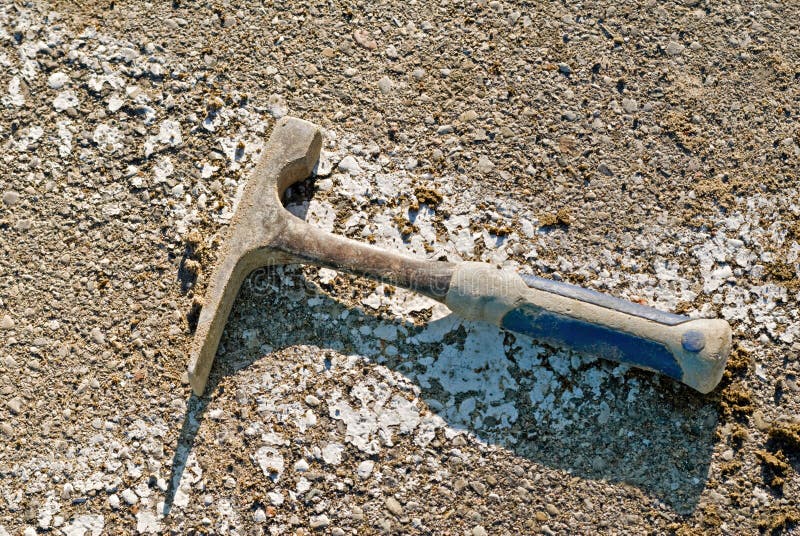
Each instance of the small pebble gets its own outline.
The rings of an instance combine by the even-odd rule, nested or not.
[[[674,41],[670,41],[666,46],[665,51],[667,55],[674,56],[680,55],[684,51],[685,47],[679,43]]]
[[[11,411],[12,414],[16,415],[22,412],[24,406],[24,402],[21,398],[17,396],[7,401],[6,404],[7,408]]]
[[[13,190],[9,190],[4,193],[2,199],[4,204],[9,207],[14,205],[18,202],[20,198],[20,194]]]
[[[393,497],[388,497],[385,502],[385,506],[388,511],[397,516],[401,516],[403,513],[403,507],[397,499]]]
[[[478,114],[473,110],[467,110],[460,115],[459,118],[462,122],[469,122],[475,120],[478,116]]]
[[[308,462],[304,459],[300,458],[294,465],[294,470],[297,472],[306,472],[309,470],[309,466]]]
[[[494,163],[485,156],[481,156],[478,161],[477,166],[477,170],[481,173],[490,173],[495,167]]]
[[[390,93],[393,85],[391,79],[387,76],[383,76],[378,82],[378,87],[381,92],[385,95]]]
[[[479,481],[471,481],[469,484],[472,489],[479,495],[484,495],[486,491],[486,485]]]
[[[58,90],[68,83],[70,79],[68,75],[63,72],[59,71],[52,74],[48,77],[47,84],[51,89]]]
[[[375,40],[366,31],[358,29],[353,32],[354,39],[359,46],[368,50],[374,50],[377,48],[377,44]]]
[[[96,327],[91,330],[90,334],[91,340],[97,344],[105,344],[105,336],[99,328]]]
[[[122,500],[126,502],[127,504],[132,505],[138,502],[138,497],[132,489],[128,488],[122,491],[121,496]]]
[[[282,95],[276,94],[271,94],[268,99],[267,108],[270,113],[275,119],[279,119],[283,117],[288,114],[289,109],[287,104],[285,100]]]
[[[363,460],[358,466],[356,472],[358,477],[364,480],[369,478],[374,468],[374,462],[371,460]]]
[[[487,536],[488,533],[484,527],[480,525],[478,525],[473,528],[471,532],[472,536]]]
[[[322,514],[317,516],[311,516],[309,520],[309,525],[311,529],[317,530],[322,529],[330,525],[330,520],[326,514]]]
[[[627,98],[622,99],[622,107],[625,112],[630,114],[638,111],[639,107],[638,102],[635,100]]]
[[[342,456],[345,448],[343,444],[339,443],[330,443],[325,446],[322,450],[322,457],[326,464],[333,465],[339,465],[342,460]]]
[[[14,328],[15,324],[13,318],[9,315],[5,315],[0,318],[0,329],[9,330]]]
[[[231,14],[226,14],[223,19],[222,24],[223,28],[230,28],[236,25],[236,18]]]
[[[340,171],[348,173],[352,175],[357,175],[362,172],[361,168],[354,156],[347,156],[341,160],[337,166]]]
[[[604,163],[601,163],[598,167],[598,172],[599,172],[604,175],[610,177],[614,175],[613,171]]]
[[[753,413],[753,422],[758,429],[763,432],[767,431],[771,424],[764,416],[763,411],[758,410]]]

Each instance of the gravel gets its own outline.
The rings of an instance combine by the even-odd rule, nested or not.
[[[597,3],[576,7],[544,2],[531,11],[500,0],[467,4],[370,4],[352,8],[283,2],[255,8],[244,3],[124,2],[7,3],[0,5],[0,485],[0,534],[186,534],[369,534],[384,531],[415,534],[717,533],[787,533],[800,516],[792,499],[800,494],[795,430],[800,416],[798,285],[800,237],[796,163],[800,153],[797,129],[798,9],[791,3]],[[434,259],[484,261],[694,316],[726,318],[734,327],[736,349],[722,386],[706,397],[659,376],[546,346],[451,316],[443,305],[405,291],[314,267],[259,269],[247,279],[230,314],[206,398],[192,398],[184,373],[192,326],[225,230],[275,120],[290,113],[315,122],[325,130],[319,177],[289,191],[290,209],[321,228],[411,255]]]

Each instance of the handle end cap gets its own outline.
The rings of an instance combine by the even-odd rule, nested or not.
[[[727,321],[720,319],[698,319],[674,326],[680,333],[680,347],[676,349],[676,355],[683,373],[682,382],[704,394],[713,390],[718,384],[722,377],[730,353],[732,339],[731,328]]]

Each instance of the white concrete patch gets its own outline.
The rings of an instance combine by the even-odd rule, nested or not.
[[[61,529],[65,536],[100,536],[103,532],[105,524],[104,516],[100,515],[80,515],[73,520],[70,524]]]
[[[260,447],[254,455],[254,459],[258,464],[265,476],[269,478],[274,482],[278,482],[285,468],[284,458],[278,449],[271,447]]]

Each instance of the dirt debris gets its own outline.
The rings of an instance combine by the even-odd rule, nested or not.
[[[787,424],[781,423],[772,425],[767,431],[768,437],[775,447],[782,449],[788,456],[796,457],[800,455],[800,423],[789,423]]]
[[[419,204],[424,203],[433,209],[442,203],[443,197],[442,193],[434,189],[423,186],[419,186],[414,189],[414,194]]]
[[[558,210],[555,214],[551,213],[546,213],[540,214],[539,219],[540,225],[547,227],[556,226],[554,225],[568,226],[572,223],[573,219],[571,211],[567,208],[563,208]]]
[[[767,473],[765,481],[771,486],[778,488],[782,487],[791,469],[787,459],[780,449],[774,453],[762,450],[756,450],[755,454],[758,459],[761,460]]]
[[[777,536],[781,534],[790,534],[793,528],[800,524],[800,509],[789,507],[784,507],[758,520],[757,526],[761,532],[773,536]]]

